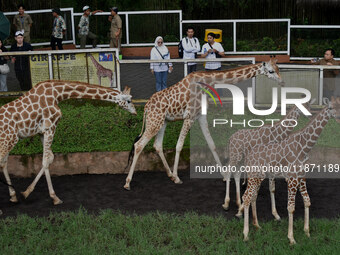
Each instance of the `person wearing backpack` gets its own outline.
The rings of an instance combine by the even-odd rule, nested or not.
[[[217,36],[213,33],[210,33],[207,35],[208,43],[204,44],[202,48],[202,51],[201,58],[214,59],[226,56],[224,55],[224,50],[221,44],[217,42],[215,42],[215,36]],[[221,70],[221,62],[206,62],[205,69],[205,70],[209,71],[216,70]]]
[[[173,63],[150,63],[150,65],[151,73],[155,75],[156,81],[156,90],[159,91],[163,90],[163,89],[167,88],[167,78],[168,72],[171,73],[173,69],[172,64]],[[160,36],[158,36],[155,41],[155,47],[153,47],[150,54],[150,58],[151,60],[155,60],[170,59],[170,54],[168,49],[164,44],[163,38]]]
[[[187,30],[187,37],[183,38],[181,41],[182,46],[183,50],[183,54],[182,58],[185,59],[193,59],[197,58],[197,53],[200,52],[200,45],[199,40],[195,37],[194,36],[194,31],[193,27],[188,27]],[[188,74],[197,70],[197,64],[195,63],[188,63]]]

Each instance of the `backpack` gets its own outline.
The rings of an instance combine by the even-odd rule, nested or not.
[[[182,43],[182,41],[184,38],[179,42],[178,47],[178,54],[180,58],[183,58],[184,50]],[[195,43],[197,43],[197,39],[195,38],[194,37]],[[186,36],[185,38],[187,43],[188,43],[188,40]],[[197,56],[197,52],[195,55],[195,59]]]

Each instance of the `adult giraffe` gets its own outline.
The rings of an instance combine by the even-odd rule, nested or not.
[[[101,100],[116,103],[124,109],[136,115],[136,111],[131,101],[130,88],[126,87],[123,92],[112,89],[80,82],[69,81],[49,80],[38,84],[19,98],[5,105],[0,108],[0,166],[3,170],[8,186],[9,184],[10,201],[14,202],[18,202],[15,191],[11,185],[11,181],[7,169],[7,163],[8,155],[20,138],[30,137],[39,134],[43,136],[42,142],[43,144],[43,164],[42,168],[34,180],[22,194],[26,199],[34,189],[36,184],[44,172],[48,185],[49,193],[55,205],[63,203],[56,195],[52,185],[49,170],[49,165],[53,162],[54,156],[51,147],[57,124],[62,115],[60,108],[58,107],[58,103],[64,100],[72,98],[83,98]]]
[[[269,62],[264,62],[227,70],[206,72],[203,71],[191,73],[176,84],[166,89],[153,94],[146,104],[144,110],[143,124],[141,133],[135,140],[129,159],[128,166],[132,157],[133,159],[124,187],[125,189],[130,190],[130,185],[135,167],[139,156],[146,144],[156,135],[154,147],[161,159],[165,167],[167,174],[174,182],[178,184],[182,183],[177,174],[179,155],[182,149],[185,138],[194,121],[198,119],[201,128],[205,138],[217,164],[222,166],[219,158],[216,152],[216,148],[209,131],[206,116],[201,114],[201,97],[202,91],[200,88],[202,83],[213,86],[218,83],[230,83],[235,84],[241,81],[246,80],[261,74],[265,75],[269,78],[282,82],[278,67],[276,66],[277,59],[270,58]],[[172,173],[164,156],[162,145],[165,129],[168,121],[175,121],[177,120],[184,120],[184,121],[176,147],[176,153],[174,165]],[[146,129],[143,134],[144,124]]]

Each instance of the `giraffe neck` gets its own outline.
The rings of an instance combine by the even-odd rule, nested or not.
[[[90,57],[93,63],[96,67],[96,68],[101,65],[99,65],[99,64],[91,54],[89,54]]]
[[[308,153],[316,143],[322,132],[324,127],[325,127],[331,117],[331,111],[327,106],[322,110],[308,123],[306,127],[299,131],[301,144],[302,146],[302,150],[306,153]]]
[[[64,100],[75,98],[79,98],[99,100],[112,102],[117,103],[121,101],[120,97],[122,93],[120,91],[109,88],[92,85],[79,83],[66,82],[59,85],[58,84],[52,87],[57,93],[56,99],[58,103]]]
[[[250,79],[262,73],[262,71],[263,63],[257,63],[259,64],[255,64],[248,66],[246,66],[230,70],[219,71],[204,73],[206,74],[202,77],[198,77],[200,78],[200,82],[203,82],[208,84],[213,85],[220,82],[226,82],[234,84],[239,82],[242,81]]]
[[[292,132],[295,126],[295,121],[299,118],[300,114],[300,113],[299,109],[295,106],[288,112],[288,114],[274,125],[273,129],[273,133],[277,132],[276,133],[276,135],[280,135],[282,136],[281,139],[284,139],[286,135],[287,135],[291,132]],[[285,126],[282,125],[282,121],[286,122],[285,123]]]

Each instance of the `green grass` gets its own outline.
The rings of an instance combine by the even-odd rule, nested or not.
[[[295,238],[298,243],[294,246],[290,246],[287,237],[287,220],[278,221],[260,222],[262,229],[257,231],[251,226],[250,231],[250,239],[247,243],[242,240],[243,221],[235,220],[227,220],[221,216],[216,217],[187,213],[183,215],[179,215],[155,212],[144,215],[126,215],[108,210],[103,211],[98,215],[89,214],[81,208],[78,212],[72,213],[71,212],[54,214],[44,218],[32,218],[25,215],[20,215],[14,218],[5,218],[0,221],[0,246],[1,254],[262,254],[338,254],[340,243],[340,219],[329,220],[323,219],[312,219],[310,223],[311,229],[311,237],[307,238],[303,231],[303,219],[297,219],[294,223]]]
[[[69,100],[59,103],[63,116],[58,124],[52,147],[53,152],[60,153],[103,151],[126,151],[130,150],[135,137],[140,133],[143,119],[143,106],[136,106],[139,115],[135,116],[120,108],[116,105],[108,102],[80,99],[82,100]],[[326,127],[318,141],[317,146],[340,147],[340,139],[339,126],[333,118]],[[25,139],[18,142],[10,154],[18,154],[27,155],[41,153],[43,149],[39,136]],[[175,149],[182,125],[182,121],[168,123],[164,138],[164,149]],[[217,146],[225,147],[231,134],[241,127],[240,125],[231,128],[226,125],[221,125],[211,131],[215,142]],[[277,114],[264,117],[251,115],[249,112],[244,116],[232,116],[229,108],[222,117],[236,121],[253,118],[259,119],[272,118],[280,119],[281,115]],[[196,140],[202,144],[206,143],[196,121],[192,130],[187,136],[184,144],[184,148],[189,148],[190,144],[190,135],[194,135]],[[298,129],[304,126],[309,119],[300,117]],[[0,106],[14,99],[3,98],[0,101]],[[153,140],[146,145],[146,150],[153,150],[152,146]],[[212,115],[208,115],[209,124],[211,127],[212,121]]]

